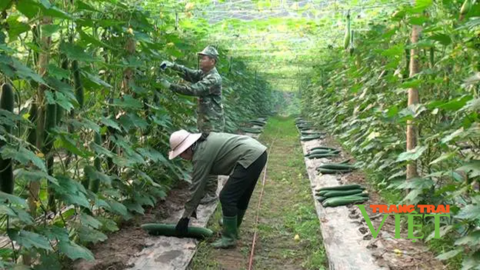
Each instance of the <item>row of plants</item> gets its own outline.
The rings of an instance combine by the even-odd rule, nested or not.
[[[447,0],[439,1],[417,0],[413,4],[399,5],[394,13],[384,12],[366,24],[364,29],[355,29],[356,14],[352,12],[345,17],[346,31],[345,38],[340,46],[322,44],[315,68],[300,89],[303,115],[333,133],[360,163],[373,181],[377,188],[385,194],[404,194],[388,197],[390,203],[451,205],[451,219],[441,219],[440,239],[434,238],[433,218],[426,218],[422,231],[424,239],[438,255],[438,259],[445,260],[455,269],[477,269],[480,264],[480,148],[479,91],[480,53],[479,48],[480,2],[470,0]],[[414,126],[416,138],[414,147],[407,148],[407,126]],[[415,177],[407,176],[405,168],[416,164]],[[417,92],[419,101],[413,103],[411,94]],[[412,34],[418,34],[418,41],[412,38]]]
[[[169,133],[180,128],[195,129],[195,98],[176,94],[161,87],[157,80],[163,75],[174,81],[180,77],[164,73],[158,67],[162,60],[172,60],[193,68],[197,66],[197,52],[208,44],[198,41],[205,32],[205,25],[191,23],[188,7],[176,1],[95,1],[91,0],[57,1],[35,0],[8,0],[0,2],[0,81],[2,85],[0,101],[0,230],[4,236],[0,242],[0,269],[20,264],[40,269],[60,269],[62,260],[95,259],[88,246],[108,238],[108,233],[119,229],[118,223],[144,213],[145,207],[153,207],[179,179],[187,179],[188,169],[182,162],[166,160]],[[241,124],[255,117],[271,113],[280,97],[263,78],[257,76],[243,63],[227,56],[223,48],[218,48],[221,54],[218,69],[224,80],[223,97],[227,119],[227,132],[236,132]]]

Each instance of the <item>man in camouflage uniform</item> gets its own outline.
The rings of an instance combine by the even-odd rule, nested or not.
[[[199,59],[200,70],[193,70],[171,62],[163,61],[161,65],[161,69],[171,68],[179,73],[182,78],[192,83],[190,86],[169,83],[166,79],[162,79],[161,83],[164,87],[181,94],[198,97],[197,118],[197,126],[200,132],[207,133],[212,131],[217,132],[224,132],[225,121],[222,100],[222,79],[215,66],[218,60],[218,53],[216,49],[211,46],[207,46],[203,51],[198,53]],[[208,179],[205,195],[200,203],[205,204],[213,201],[217,199],[216,193],[218,181],[218,176],[211,175]]]

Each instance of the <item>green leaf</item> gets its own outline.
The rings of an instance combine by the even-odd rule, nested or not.
[[[400,88],[406,89],[411,88],[416,88],[420,86],[423,81],[424,80],[419,79],[417,80],[413,80],[405,82],[400,85]]]
[[[478,99],[473,99],[467,102],[465,106],[460,110],[464,111],[463,110],[471,111],[475,111],[480,109],[480,98],[476,98]]]
[[[77,0],[75,1],[75,5],[78,11],[82,10],[86,10],[95,12],[99,12],[99,11],[95,9],[95,8],[88,4],[83,1]]]
[[[143,107],[143,106],[142,102],[134,98],[130,95],[125,95],[120,99],[115,99],[113,104],[120,107],[136,109],[142,109]]]
[[[463,127],[461,127],[461,128],[452,133],[445,137],[440,141],[443,143],[447,143],[451,141],[457,137],[460,137],[466,133]]]
[[[113,88],[113,86],[112,86],[98,77],[99,76],[96,76],[84,71],[81,72],[86,76],[86,78],[95,84],[100,85],[98,86],[103,86],[107,88]]]
[[[60,30],[60,25],[54,25],[48,24],[50,25],[43,25],[41,26],[42,32],[41,30],[42,36],[48,37],[57,32]],[[50,69],[49,72],[50,74]]]
[[[128,201],[130,202],[125,202],[125,206],[126,206],[128,210],[136,212],[142,215],[144,214],[144,210],[142,206],[138,202],[134,202]]]
[[[40,7],[39,4],[32,0],[20,0],[22,1],[17,1],[16,6],[17,9],[28,18],[31,19],[37,15],[40,11]]]
[[[470,162],[469,162],[457,169],[457,170],[462,171],[463,171],[469,174],[470,177],[475,177],[480,176],[480,160],[474,160]]]
[[[89,177],[90,180],[99,180],[99,181],[108,185],[111,185],[111,178],[105,174],[96,170],[93,166],[89,166],[87,165],[84,170],[85,174]]]
[[[109,118],[102,117],[100,120],[100,122],[107,126],[111,127],[119,131],[121,130],[119,125],[113,120]]]
[[[19,61],[15,59],[11,59],[11,65],[14,69],[16,75],[23,79],[31,79],[41,84],[46,84],[42,77],[31,69]]]
[[[453,229],[453,227],[452,225],[448,225],[446,226],[440,227],[439,236],[442,238]],[[427,242],[434,238],[436,233],[435,231],[431,231],[433,232],[428,236],[426,240]]]
[[[460,211],[455,217],[461,219],[469,219],[473,220],[478,219],[480,218],[480,205],[468,205],[463,208]]]
[[[40,229],[40,232],[50,240],[68,241],[69,239],[68,231],[66,228],[60,227],[53,225],[47,225],[49,226]]]
[[[471,255],[467,255],[464,259],[463,263],[462,264],[462,269],[460,270],[467,270],[472,269],[472,268],[477,270],[480,264],[480,251],[476,251],[475,253]]]
[[[434,184],[433,180],[429,178],[413,178],[403,182],[403,183],[396,188],[401,189],[420,189],[420,190],[432,188],[430,187],[434,186]]]
[[[108,237],[106,235],[99,231],[83,225],[78,227],[77,229],[78,235],[82,242],[94,243],[101,242],[105,241]]]
[[[22,230],[20,231],[8,230],[7,232],[10,238],[18,244],[28,249],[32,248],[32,247],[46,250],[53,251],[53,250],[49,242],[45,237],[33,232],[26,231]]]
[[[114,212],[121,215],[121,216],[125,217],[129,216],[128,210],[126,206],[121,203],[120,203],[116,201],[111,200],[107,202],[110,206],[113,212]]]
[[[401,201],[403,202],[407,202],[411,204],[416,204],[421,201],[423,192],[421,189],[413,189],[415,190],[410,191],[408,195]]]
[[[9,29],[8,31],[9,37],[10,40],[14,40],[23,33],[28,31],[30,30],[30,26],[29,25],[22,22],[17,21],[17,17],[19,16],[13,16],[7,20]]]
[[[462,248],[460,248],[447,252],[443,253],[437,256],[436,259],[441,260],[447,260],[452,258],[456,256],[460,253],[464,251],[463,250]]]
[[[60,147],[62,147],[75,154],[81,157],[85,158],[89,156],[89,154],[86,150],[82,150],[80,149],[76,146],[76,142],[62,134],[59,134],[61,135],[57,137],[60,142]]]
[[[8,200],[9,203],[11,203],[19,205],[26,207],[27,207],[27,205],[26,200],[11,194],[10,194],[0,191],[0,199],[3,201]]]
[[[0,3],[0,11],[2,11],[8,7],[12,1],[13,0],[5,0],[1,2]]]
[[[88,208],[90,207],[90,204],[84,194],[80,193],[76,194],[62,194],[61,197],[63,201],[69,204],[74,204],[80,206],[82,206]]]
[[[62,52],[66,55],[69,60],[76,60],[86,62],[93,62],[98,60],[86,52],[85,51],[81,46],[80,48],[80,46],[68,43],[61,43],[59,47],[61,52]]]
[[[149,159],[155,162],[166,163],[168,162],[166,158],[165,158],[163,154],[152,148],[139,148],[137,149],[136,149],[144,158]]]
[[[58,247],[59,251],[66,255],[69,258],[73,260],[80,259],[84,259],[90,261],[94,261],[95,259],[93,253],[85,247],[78,245],[73,242],[67,241],[62,241],[58,243]]]
[[[400,154],[397,159],[396,162],[409,161],[417,160],[423,153],[428,148],[425,146],[417,146],[416,148],[410,151],[407,151]]]
[[[433,4],[433,0],[416,0],[415,3],[414,7],[410,10],[414,13],[420,13],[424,11],[424,10],[428,8]]]
[[[96,218],[102,223],[102,228],[101,226],[102,231],[106,231],[113,232],[120,230],[119,229],[115,221],[110,219],[105,218],[100,216]]]
[[[48,173],[36,170],[31,170],[19,169],[16,176],[17,179],[23,179],[27,181],[42,181],[40,180],[46,179],[53,184],[58,185],[59,185],[58,180],[52,176],[48,175]]]
[[[455,241],[455,245],[467,245],[471,247],[472,247],[476,246],[480,244],[480,230],[478,230],[476,231],[471,232],[466,236],[462,237],[459,239]]]
[[[69,78],[70,74],[71,73],[67,70],[61,68],[56,65],[52,64],[49,64],[48,67],[48,74],[53,77],[57,79],[64,79]],[[70,86],[66,84],[64,84],[67,86]],[[50,85],[50,82],[49,83]]]
[[[450,152],[448,153],[444,153],[439,157],[431,162],[430,161],[430,165],[436,164],[442,161],[448,160],[456,156],[456,152]]]
[[[114,153],[113,153],[105,148],[101,146],[96,144],[97,143],[92,142],[90,145],[91,149],[92,149],[99,155],[104,155],[111,158],[114,156]]]
[[[449,35],[443,34],[436,34],[428,38],[437,41],[441,44],[441,45],[446,46],[450,45],[452,41]]]
[[[101,228],[99,227],[103,224],[102,223],[93,217],[87,214],[83,213],[81,213],[80,219],[82,224],[90,226],[96,229]]]
[[[23,147],[19,147],[21,148],[18,150],[14,148],[9,145],[2,147],[2,149],[1,154],[3,158],[8,159],[13,159],[19,162],[24,165],[28,165],[31,162],[38,168],[46,173],[46,169],[44,161],[38,157],[32,152]]]

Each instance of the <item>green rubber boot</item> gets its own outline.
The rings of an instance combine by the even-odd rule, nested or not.
[[[237,233],[236,238],[239,239],[240,239],[239,234],[239,230],[241,223],[242,225],[243,218],[246,212],[246,210],[242,210],[238,209],[237,216]]]
[[[218,249],[219,248],[223,248],[223,249],[235,247],[237,238],[236,239],[237,233],[237,216],[229,217],[225,217],[224,215],[223,220],[223,226],[222,237],[213,243],[212,244],[213,247]]]

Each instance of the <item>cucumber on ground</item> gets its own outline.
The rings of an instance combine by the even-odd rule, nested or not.
[[[326,199],[322,204],[325,207],[332,207],[346,205],[354,203],[360,203],[365,201],[369,199],[368,198],[361,196],[345,196],[343,197],[334,197]]]
[[[300,138],[302,142],[303,141],[308,141],[316,139],[320,139],[322,137],[319,135],[316,135],[312,136],[303,136]]]
[[[333,163],[326,163],[328,164],[323,164],[317,167],[318,168],[326,169],[341,170],[351,170],[355,169],[355,166],[349,164]]]
[[[327,199],[327,198],[323,196],[320,196],[316,198],[318,202],[319,200],[320,204],[322,202],[326,199]]]
[[[329,153],[338,154],[341,152],[337,150],[318,149],[316,150],[310,151],[309,153],[310,155],[315,154],[320,154]]]
[[[327,150],[336,151],[340,151],[335,148],[323,146],[317,146],[319,147],[314,147],[309,150],[309,151],[320,150]]]
[[[318,189],[317,189],[318,191],[327,190],[345,190],[360,189],[364,189],[363,187],[357,184],[349,184],[351,185],[334,186],[330,187],[326,187]]]
[[[175,230],[176,224],[169,224],[151,223],[141,224],[141,228],[145,230],[152,235],[173,236],[178,237]],[[213,236],[213,231],[209,229],[201,227],[190,226],[188,229],[188,234],[182,237],[197,238],[207,238]]]
[[[354,195],[360,195],[364,192],[363,191],[362,189],[356,189],[352,190],[348,190],[332,191],[325,192],[323,196],[327,198],[343,196]]]
[[[351,169],[331,169],[317,168],[317,170],[319,173],[326,174],[339,174],[348,173],[352,171]]]

